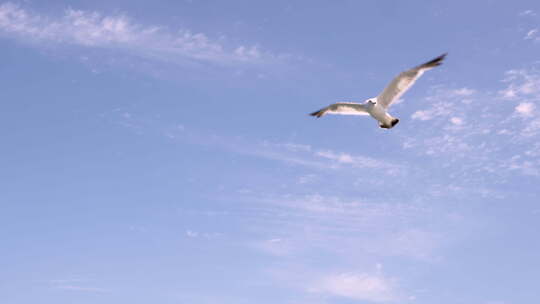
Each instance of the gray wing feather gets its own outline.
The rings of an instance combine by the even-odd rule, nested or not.
[[[326,114],[330,114],[353,115],[369,115],[364,104],[353,103],[347,102],[340,102],[331,105],[320,110],[309,114],[318,118]]]
[[[392,81],[383,91],[377,98],[377,102],[385,108],[388,108],[393,102],[401,97],[415,82],[425,71],[435,67],[441,65],[443,60],[447,54],[444,54],[432,60],[408,70],[401,73],[396,77]]]

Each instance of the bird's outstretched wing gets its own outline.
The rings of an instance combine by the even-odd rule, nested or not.
[[[387,108],[396,100],[410,88],[415,82],[423,73],[425,71],[435,67],[441,65],[443,60],[447,54],[446,53],[430,61],[425,63],[403,72],[393,79],[392,81],[383,91],[377,98],[377,102],[385,108]]]
[[[331,114],[352,115],[369,115],[366,109],[364,104],[353,103],[349,102],[340,102],[331,105],[313,113],[309,114],[318,118],[326,114]]]

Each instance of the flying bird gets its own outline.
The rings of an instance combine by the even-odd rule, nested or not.
[[[391,104],[402,96],[415,82],[424,72],[437,66],[441,65],[443,60],[447,54],[446,53],[437,57],[432,60],[403,72],[393,79],[387,87],[376,97],[368,99],[364,103],[344,102],[339,102],[328,106],[318,111],[309,114],[318,118],[326,114],[357,115],[369,115],[378,121],[379,127],[387,129],[393,128],[400,120],[390,115],[387,111]]]

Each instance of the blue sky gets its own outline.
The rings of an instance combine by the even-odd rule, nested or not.
[[[540,4],[536,1],[268,1],[28,1],[0,2],[1,102],[0,240],[0,292],[4,303],[295,303],[413,303],[513,304],[538,302],[540,205]],[[367,117],[333,116],[315,119],[306,114],[337,101],[361,101],[377,95],[397,73],[446,52],[450,53],[442,67],[427,72],[390,112],[401,120],[393,130],[379,129],[375,121]]]

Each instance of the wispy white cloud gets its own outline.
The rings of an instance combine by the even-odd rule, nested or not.
[[[417,221],[435,212],[433,208],[417,203],[396,203],[370,202],[366,199],[347,200],[335,196],[311,195],[283,195],[279,196],[265,195],[261,198],[259,193],[259,197],[247,196],[236,200],[249,202],[250,216],[245,218],[250,222],[251,229],[270,231],[276,236],[261,242],[257,242],[256,248],[272,254],[297,256],[303,254],[307,254],[316,248],[320,251],[325,251],[337,256],[348,257],[352,251],[356,256],[399,256],[415,260],[432,261],[437,260],[437,251],[446,240],[437,233],[429,230]],[[454,221],[444,215],[439,215],[439,224],[444,225],[443,221]],[[337,248],[334,244],[341,244]]]
[[[464,123],[463,119],[459,117],[452,117],[451,119],[450,117],[450,122],[455,125],[460,126]]]
[[[361,301],[380,302],[385,302],[394,301],[398,299],[394,280],[383,276],[379,274],[374,275],[365,273],[341,273],[339,274],[329,275],[321,279],[316,286],[310,289],[311,292],[321,293],[336,297],[342,297]]]
[[[533,118],[525,121],[525,125],[523,129],[522,129],[520,133],[521,137],[522,140],[527,138],[528,142],[533,141],[537,139],[537,137],[540,133],[540,117],[537,116]]]
[[[507,84],[506,88],[499,91],[499,95],[504,99],[511,100],[515,100],[519,98],[526,98],[530,97],[538,99],[540,95],[540,73],[534,70],[516,69],[518,70],[510,70],[505,73],[505,77],[502,81]]]
[[[185,231],[185,236],[188,238],[200,238],[209,239],[221,236],[221,233],[215,233],[199,232],[189,229]]]
[[[450,94],[452,94],[458,96],[469,96],[473,95],[476,91],[472,89],[465,87],[457,89],[451,90],[450,89]]]
[[[533,10],[527,9],[529,10],[525,10],[519,13],[519,16],[536,16],[536,14]]]
[[[537,105],[540,101],[540,72],[536,69],[527,69],[511,70],[507,72],[504,81],[507,85],[503,90],[499,91],[499,95],[506,100],[518,103],[514,108],[514,112],[521,121],[511,121],[514,126],[518,126],[518,129],[513,132],[519,136],[516,140],[523,142],[524,139],[531,140],[540,133],[540,118],[536,112]]]
[[[539,30],[537,29],[530,29],[526,34],[524,38],[526,40],[539,40],[540,38],[539,34]]]
[[[108,291],[107,289],[89,286],[88,287],[89,280],[85,279],[77,278],[73,278],[69,279],[57,279],[49,281],[53,289],[57,289],[70,291],[74,291],[94,293],[104,293]]]
[[[199,234],[198,233],[191,230],[186,230],[186,233],[185,233],[188,238],[195,238],[199,236]]]
[[[9,2],[0,5],[0,31],[5,36],[11,37],[34,44],[44,43],[48,44],[73,45],[91,48],[113,49],[148,58],[180,63],[187,61],[209,62],[225,65],[247,63],[260,63],[276,59],[276,57],[255,45],[226,46],[224,41],[213,39],[202,33],[194,33],[186,28],[174,31],[161,26],[149,26],[140,24],[125,15],[104,15],[98,12],[81,10],[67,9],[61,17],[54,17],[42,15],[22,8],[18,5]]]
[[[452,113],[449,110],[449,105],[446,103],[439,103],[431,107],[431,109],[427,110],[419,110],[413,113],[411,117],[414,120],[423,120],[421,121],[431,120],[439,116],[446,116]]]
[[[466,104],[471,103],[472,97],[475,93],[475,90],[465,87],[457,89],[436,88],[433,95],[426,97],[426,101],[428,101],[430,105],[428,109],[419,110],[413,113],[411,117],[414,120],[425,121],[440,117],[447,117],[454,113],[455,102],[460,102]]]
[[[535,105],[533,103],[529,102],[520,102],[515,108],[515,112],[520,115],[526,117],[532,117],[535,109]]]
[[[461,167],[460,181],[470,183],[472,179],[485,182],[485,173],[489,172],[490,177],[503,180],[506,175],[513,173],[536,175],[540,165],[540,158],[526,153],[538,139],[540,132],[540,118],[537,112],[537,105],[540,101],[540,72],[533,67],[528,69],[516,69],[505,72],[500,88],[492,90],[475,90],[470,88],[454,89],[437,86],[423,101],[427,107],[414,113],[411,127],[414,131],[415,136],[405,136],[402,148],[415,150],[422,155],[427,155],[440,162],[445,166],[451,163],[453,172],[457,172]],[[424,125],[429,122],[429,129]]]
[[[374,302],[393,302],[403,299],[397,280],[383,274],[379,265],[374,272],[372,265],[382,260],[399,258],[405,263],[438,263],[441,249],[453,242],[453,237],[449,237],[437,232],[439,228],[426,224],[426,219],[437,218],[437,225],[449,225],[453,227],[457,224],[449,215],[433,210],[433,206],[411,201],[400,203],[370,202],[365,199],[356,199],[316,194],[310,195],[268,195],[257,193],[256,197],[252,196],[234,199],[242,204],[241,216],[251,234],[267,236],[249,243],[250,248],[275,258],[269,270],[279,284],[284,284],[299,291],[306,290],[311,294],[327,299],[335,297]],[[332,262],[322,265],[314,265],[308,261],[317,260],[322,256]]]
[[[540,162],[536,159],[532,159],[525,157],[521,155],[515,155],[507,160],[503,161],[502,167],[506,168],[505,169],[518,171],[525,175],[540,176]]]
[[[254,248],[258,249],[271,255],[281,257],[285,257],[291,255],[295,250],[296,245],[291,243],[291,240],[287,239],[279,238],[266,239],[268,240],[259,241],[254,243]]]
[[[342,152],[319,148],[306,144],[289,142],[281,143],[266,140],[255,142],[244,141],[238,138],[233,138],[225,136],[210,136],[204,135],[204,144],[209,144],[238,153],[282,162],[297,165],[318,169],[344,170],[361,168],[377,170],[386,174],[393,175],[400,173],[405,175],[407,166],[382,159],[361,155],[355,155],[350,153]],[[174,128],[166,132],[169,138],[176,140],[182,140],[181,134],[186,134],[186,128],[179,130]]]
[[[319,150],[321,151],[316,151],[314,155],[326,159],[331,160],[332,162],[349,166],[356,168],[371,168],[385,170],[389,174],[397,174],[398,169],[403,169],[403,166],[400,166],[387,161],[384,161],[365,156],[355,156],[348,153],[339,152],[335,152],[330,150]]]
[[[55,286],[55,288],[65,290],[77,291],[86,292],[100,293],[107,292],[107,290],[101,288],[89,287],[73,285],[57,285],[59,286]]]
[[[309,184],[315,182],[318,178],[318,176],[314,174],[306,174],[301,176],[300,176],[297,181],[298,184]]]

